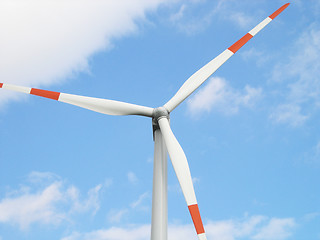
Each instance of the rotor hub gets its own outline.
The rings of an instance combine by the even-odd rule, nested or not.
[[[168,119],[169,119],[169,114],[168,110],[164,107],[157,107],[159,108],[155,108],[153,111],[153,119],[155,119],[157,121],[162,118],[164,117]]]
[[[169,111],[164,107],[158,107],[153,110],[152,119],[153,135],[153,139],[155,139],[154,136],[155,138],[154,134],[156,130],[160,129],[158,122],[160,118],[165,118],[169,119]]]

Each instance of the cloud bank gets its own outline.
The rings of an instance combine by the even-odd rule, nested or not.
[[[23,230],[28,229],[33,224],[58,225],[71,219],[74,214],[87,213],[95,214],[100,207],[99,195],[102,187],[101,184],[89,190],[85,198],[81,197],[79,189],[72,185],[68,185],[59,177],[50,173],[45,173],[33,172],[28,177],[29,184],[22,185],[19,189],[9,192],[5,197],[0,200],[0,223],[4,224],[17,225]]]
[[[205,225],[208,239],[233,240],[239,239],[266,240],[284,240],[289,238],[295,230],[296,224],[295,220],[292,218],[270,218],[263,216],[248,216],[243,219],[232,219],[224,221],[210,221]],[[86,233],[75,232],[70,235],[63,238],[60,240],[119,240],[123,239],[130,240],[146,240],[150,239],[150,225],[142,225],[140,226],[133,226],[125,228],[115,227],[108,229],[102,229]],[[189,224],[185,225],[178,225],[170,224],[168,231],[168,239],[175,240],[179,240],[183,239],[187,240],[192,239],[197,239],[197,237],[193,225]]]
[[[233,114],[237,113],[240,107],[248,107],[252,106],[257,99],[261,97],[262,93],[262,89],[250,87],[249,85],[245,86],[244,91],[237,90],[231,87],[225,79],[218,77],[212,77],[207,84],[203,87],[194,95],[189,99],[187,103],[189,112],[195,116],[204,112],[209,112],[215,110],[222,112],[226,114]]]
[[[21,185],[19,189],[12,190],[7,192],[5,197],[0,200],[0,224],[8,224],[19,227],[23,232],[35,224],[40,228],[45,225],[50,226],[71,226],[73,221],[81,216],[87,218],[88,214],[94,216],[100,209],[101,188],[109,186],[109,184],[100,184],[92,188],[83,196],[78,188],[69,184],[59,176],[46,172],[32,172],[27,178],[27,183]],[[226,220],[215,221],[207,220],[205,226],[208,239],[234,240],[245,238],[255,240],[284,240],[289,238],[295,231],[297,224],[295,218],[271,218],[266,216],[246,214],[243,218],[234,218]],[[150,194],[144,193],[123,212],[111,211],[108,217],[114,217],[113,224],[120,223],[122,227],[116,226],[94,230],[87,232],[76,231],[76,230],[64,232],[61,240],[118,240],[122,239],[131,240],[145,240],[150,239],[150,224],[137,225],[133,224],[126,225],[120,222],[122,217],[129,212],[140,210],[144,211],[143,202]],[[174,240],[187,239],[196,239],[197,237],[193,224],[169,224],[168,233],[170,239]]]
[[[146,12],[154,10],[167,0],[120,0],[114,1],[108,0],[8,0],[2,0],[0,11],[0,31],[2,32],[0,40],[0,76],[1,82],[31,86],[47,85],[59,82],[79,72],[88,71],[90,58],[96,52],[110,48],[114,39],[127,35],[137,30],[137,21],[145,19]],[[0,102],[13,98],[15,94],[2,91],[0,97]]]

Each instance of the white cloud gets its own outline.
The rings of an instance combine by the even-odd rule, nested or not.
[[[249,0],[238,1],[236,0],[228,0],[230,1],[221,0],[219,3],[217,11],[218,14],[221,19],[228,21],[232,23],[238,27],[243,30],[249,31],[250,29],[251,28],[258,24],[265,16],[261,15],[261,5],[259,4],[255,5]],[[254,6],[254,8],[251,7]]]
[[[136,173],[134,173],[130,171],[130,173],[129,171],[127,175],[128,181],[132,184],[136,184],[138,181],[138,179],[136,175],[134,174]]]
[[[72,202],[72,205],[71,212],[83,212],[92,211],[93,215],[94,214],[100,209],[99,193],[102,188],[102,187],[101,183],[95,187],[89,190],[87,194],[87,199],[83,200],[80,200],[80,192],[76,187],[72,186],[67,189],[67,194],[70,198]]]
[[[313,212],[306,214],[303,216],[303,220],[308,221],[308,222],[313,220],[319,217],[320,216],[320,212]]]
[[[20,195],[13,198],[5,198],[1,200],[0,205],[0,222],[5,223],[10,223],[19,225],[21,229],[27,229],[31,223],[37,222],[47,224],[57,224],[66,219],[66,215],[62,212],[56,211],[56,204],[63,202],[63,195],[60,189],[61,187],[61,183],[55,182],[41,191],[34,193],[24,193]]]
[[[318,142],[318,144],[316,146],[316,151],[319,155],[320,153],[320,142]]]
[[[49,172],[42,172],[32,171],[28,176],[28,181],[30,181],[32,183],[38,184],[52,182],[52,181],[61,180],[61,178],[57,175],[53,173]]]
[[[142,202],[147,198],[149,197],[149,193],[148,192],[144,192],[146,193],[141,194],[138,199],[139,200],[134,201],[130,206],[132,207],[130,208],[136,208],[140,206],[141,207]]]
[[[292,89],[294,91],[295,97],[302,97],[307,93],[298,91],[297,84],[312,91],[310,97],[315,96],[314,91],[318,91],[318,89],[311,89],[317,82],[318,84],[320,68],[319,70],[320,62],[319,64],[320,54],[320,26],[314,23],[309,26],[305,32],[303,32],[299,38],[292,47],[294,50],[290,56],[289,54],[289,59],[285,59],[285,63],[280,64],[275,67],[273,74],[274,79],[278,81],[290,80],[294,77],[296,81]],[[310,82],[310,80],[314,80]],[[308,83],[308,85],[304,85]]]
[[[144,205],[143,204],[144,200],[148,198],[149,197],[149,193],[147,191],[139,196],[137,200],[133,201],[130,205],[130,207],[125,208],[118,210],[112,209],[108,214],[108,221],[111,223],[119,223],[124,220],[122,219],[131,213],[131,211],[147,211],[151,209],[148,206]]]
[[[210,2],[203,0],[195,0],[191,1],[183,1],[183,4],[180,5],[176,12],[172,14],[169,17],[170,22],[180,30],[180,31],[190,35],[200,32],[204,30],[211,25],[212,21],[222,20],[230,22],[235,25],[243,29],[249,30],[248,28],[256,22],[252,16],[242,11],[248,9],[248,6],[252,6],[252,2],[248,2],[241,1],[239,5],[239,1],[231,1],[219,0]],[[202,4],[206,4],[206,11],[198,11],[198,7],[202,7]]]
[[[185,240],[194,239],[198,239],[195,231],[193,225],[189,224],[183,225],[170,225],[169,223],[168,230],[168,239],[172,240],[187,239]],[[208,233],[207,236],[209,239]],[[206,229],[207,231],[207,228]]]
[[[195,13],[197,13],[196,7],[204,2],[202,1],[188,1],[190,2],[185,2],[179,6],[179,9],[174,13],[169,16],[170,23],[174,25],[178,30],[185,33],[186,34],[191,35],[202,31],[207,28],[210,24],[213,16],[216,12],[217,11],[217,7],[215,7],[212,11],[208,11],[207,13],[199,15],[199,16]],[[217,3],[218,7],[221,3]]]
[[[178,12],[174,13],[170,16],[170,20],[173,22],[176,22],[183,18],[186,7],[186,5],[184,4],[179,8]]]
[[[274,122],[279,123],[288,124],[293,127],[299,126],[303,124],[308,118],[308,116],[302,114],[301,112],[301,108],[299,105],[291,104],[282,104],[284,105],[279,105],[273,112],[270,116],[270,117]]]
[[[309,165],[315,166],[319,166],[320,162],[320,141],[318,141],[309,151],[305,152],[305,153],[302,159],[304,163],[311,164]]]
[[[194,185],[200,182],[200,178],[194,177],[193,176],[192,181]]]
[[[238,219],[232,219],[224,221],[209,221],[205,227],[208,239],[231,240],[241,239],[242,238],[255,239],[286,240],[293,232],[296,225],[295,220],[291,218],[270,218],[263,216],[248,216],[240,220]],[[145,225],[125,227],[121,228],[114,227],[109,229],[103,229],[86,233],[82,233],[76,232],[60,240],[116,240],[120,239],[133,240],[145,240],[150,238],[150,224],[145,224]],[[168,233],[169,239],[173,240],[190,239],[195,239],[197,238],[195,230],[192,224],[181,225],[169,224]]]
[[[251,62],[255,64],[259,67],[266,65],[266,63],[272,59],[272,57],[270,54],[270,53],[263,51],[259,49],[259,50],[253,47],[249,49],[248,50],[244,49],[240,52],[240,54],[245,61],[247,61],[251,60]]]
[[[0,200],[0,223],[4,223],[18,225],[22,229],[27,229],[30,225],[35,223],[44,224],[50,224],[57,225],[66,220],[69,220],[73,214],[80,212],[91,212],[95,213],[99,207],[99,201],[98,197],[101,185],[89,190],[87,198],[82,200],[80,196],[79,191],[76,187],[67,185],[60,177],[53,177],[57,175],[46,173],[32,172],[28,180],[31,184],[20,187],[20,189],[9,192],[6,197]]]
[[[237,24],[243,29],[249,28],[254,22],[253,18],[242,12],[233,12],[229,14],[226,14],[227,17],[228,15],[228,19],[233,22]],[[256,24],[258,24],[257,22]]]
[[[150,226],[148,225],[143,225],[141,226],[125,228],[120,228],[114,227],[109,229],[93,231],[88,233],[74,233],[71,235],[63,238],[60,240],[124,240],[122,239],[131,240],[149,240],[150,236]]]
[[[286,239],[292,235],[292,233],[290,230],[296,226],[294,219],[290,218],[281,219],[277,218],[272,218],[266,227],[265,225],[253,238],[253,239],[258,240],[282,240]]]
[[[89,59],[96,52],[110,48],[114,40],[137,30],[137,20],[144,20],[146,12],[154,10],[166,0],[119,0],[115,1],[105,0],[98,1],[84,0],[2,0],[0,11],[0,30],[2,34],[0,40],[0,79],[5,82],[32,86],[45,85],[60,82],[64,79],[82,71],[88,71]],[[1,90],[0,102],[15,97],[10,93],[5,93]]]
[[[243,106],[248,107],[252,106],[256,101],[262,94],[262,88],[253,88],[247,85],[242,92],[241,91],[234,89],[222,78],[216,77],[212,77],[207,84],[203,87],[194,95],[187,102],[188,106],[188,110],[194,115],[200,114],[204,112],[209,112],[214,109],[222,112],[228,114],[233,114],[238,112],[239,108]]]
[[[314,150],[314,158],[315,162],[319,163],[320,161],[320,140],[315,147]]]
[[[108,215],[108,221],[111,223],[118,223],[122,221],[124,216],[128,214],[130,210],[126,209],[115,210],[114,209],[110,211]]]
[[[286,85],[282,93],[285,97],[284,102],[275,108],[274,113],[272,113],[271,117],[278,114],[283,108],[286,110],[283,115],[275,118],[280,123],[288,123],[293,126],[297,126],[302,125],[309,116],[311,116],[320,109],[320,29],[320,25],[316,23],[313,23],[305,30],[291,48],[291,54],[288,54],[288,58],[284,59],[283,63],[277,64],[273,71],[273,77],[274,83]],[[301,114],[302,111],[306,114]]]

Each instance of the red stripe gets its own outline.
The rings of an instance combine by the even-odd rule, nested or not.
[[[3,84],[4,83],[0,83],[0,88],[2,88]]]
[[[44,90],[33,88],[32,88],[30,92],[30,94],[36,95],[38,96],[45,97],[50,99],[57,100],[59,99],[60,93],[58,92],[56,92]]]
[[[228,49],[234,53],[235,53],[246,43],[253,37],[251,34],[248,33],[245,35],[230,47]]]
[[[192,205],[188,206],[193,222],[196,229],[197,234],[201,234],[205,232],[204,229],[200,214],[198,206],[198,204],[194,204],[196,205]]]
[[[274,12],[274,13],[269,16],[272,20],[273,19],[276,17],[285,9],[291,4],[289,3],[288,3],[284,5]]]

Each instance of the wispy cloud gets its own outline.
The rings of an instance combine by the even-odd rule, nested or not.
[[[286,218],[282,219],[276,218],[272,218],[266,226],[262,227],[260,231],[255,235],[254,234],[253,239],[258,240],[281,240],[289,238],[292,234],[291,230],[296,226],[295,220],[291,218]]]
[[[111,223],[118,223],[122,221],[126,217],[134,211],[145,211],[149,210],[149,206],[143,204],[146,199],[150,197],[149,193],[147,191],[139,196],[137,200],[135,200],[127,207],[123,208],[119,210],[113,209],[108,213],[108,221]]]
[[[102,184],[100,184],[95,187],[89,190],[87,194],[87,199],[81,200],[80,195],[80,191],[74,186],[69,187],[67,190],[67,194],[70,198],[72,202],[71,212],[81,212],[92,211],[92,214],[94,214],[99,210],[100,206],[99,194],[102,188]]]
[[[248,216],[243,219],[233,219],[222,221],[209,221],[205,226],[208,238],[209,239],[234,240],[241,238],[257,239],[284,240],[291,236],[296,226],[295,220],[291,218],[269,218],[265,216]],[[150,238],[150,224],[146,225],[143,225],[124,228],[118,228],[114,227],[109,229],[103,229],[94,231],[87,233],[82,233],[76,232],[70,235],[61,239],[62,240],[116,240],[120,239],[135,240],[145,240]],[[175,225],[169,224],[169,239],[175,240],[188,239],[197,239],[193,224],[179,225]]]
[[[3,223],[18,225],[22,229],[27,229],[30,225],[35,223],[44,224],[50,224],[57,225],[64,221],[71,219],[72,215],[76,213],[91,212],[94,214],[99,208],[99,193],[102,185],[99,185],[90,190],[89,190],[87,198],[81,199],[79,191],[75,186],[69,186],[59,177],[50,173],[44,173],[34,172],[29,175],[30,184],[21,186],[20,189],[8,192],[6,197],[0,200],[0,222]]]
[[[129,212],[130,211],[126,208],[118,210],[113,209],[108,213],[108,217],[107,217],[109,222],[112,223],[118,223],[122,221],[124,216],[128,214]]]
[[[177,12],[173,13],[170,17],[170,19],[172,22],[176,22],[182,19],[183,18],[186,7],[186,5],[184,4],[182,4]]]
[[[242,12],[238,12],[234,10],[233,12],[226,14],[225,15],[227,19],[228,20],[236,24],[242,29],[247,29],[255,23],[253,18],[249,15],[246,14]]]
[[[269,62],[272,58],[271,54],[268,52],[264,52],[263,50],[259,49],[259,50],[253,47],[247,50],[243,49],[240,53],[240,54],[245,61],[250,61],[250,60],[259,67],[262,67]]]
[[[2,0],[0,11],[0,29],[2,33],[0,40],[0,47],[1,51],[0,60],[0,79],[5,82],[31,86],[45,85],[56,83],[79,72],[89,71],[89,58],[96,52],[110,48],[115,39],[136,31],[138,27],[137,20],[145,20],[145,13],[154,10],[167,0],[126,0],[110,1],[71,0],[65,1],[41,0],[27,0],[23,1],[15,0]],[[9,93],[0,94],[1,103],[15,95]]]
[[[207,28],[210,24],[212,19],[212,16],[215,15],[216,11],[217,11],[217,7],[215,7],[212,11],[208,11],[207,13],[199,15],[195,14],[193,14],[197,12],[196,10],[197,6],[202,4],[202,1],[190,1],[180,5],[176,12],[172,13],[169,18],[171,24],[175,26],[178,30],[188,35],[192,35],[202,31]],[[220,2],[218,2],[218,7],[220,4]]]
[[[130,206],[132,207],[130,208],[136,208],[140,206],[141,206],[141,205],[145,199],[149,197],[149,193],[148,192],[144,192],[146,193],[141,194],[138,199],[139,200],[134,201]]]
[[[253,16],[246,13],[242,11],[248,8],[245,7],[252,4],[251,2],[246,3],[242,1],[240,5],[237,1],[227,1],[223,0],[213,1],[208,6],[208,2],[199,0],[197,1],[193,1],[183,2],[178,8],[169,18],[170,22],[175,26],[181,31],[189,35],[192,35],[202,31],[209,27],[213,20],[220,20],[229,22],[243,29],[249,30],[248,28],[255,23]],[[196,10],[203,4],[207,4],[208,7],[205,12]]]
[[[320,212],[310,212],[312,213],[305,214],[303,217],[304,220],[307,221],[311,221],[319,217],[320,216]]]
[[[308,116],[301,113],[301,108],[299,105],[293,104],[284,104],[277,106],[277,107],[270,116],[270,119],[277,123],[289,124],[290,126],[295,127],[302,125],[308,118]]]
[[[293,126],[298,126],[303,124],[307,118],[311,116],[320,109],[320,26],[316,23],[312,23],[301,35],[297,41],[293,44],[291,54],[288,55],[288,58],[284,59],[283,63],[278,64],[273,71],[273,79],[276,84],[285,84],[286,87],[281,94],[285,95],[284,103],[277,106],[271,116],[272,119],[279,123],[287,123]],[[281,110],[285,110],[282,114]]]
[[[320,161],[320,141],[318,141],[313,147],[303,155],[303,162],[309,164],[313,166],[315,166],[319,167]]]
[[[217,110],[226,114],[233,114],[237,113],[240,107],[249,107],[253,105],[256,100],[262,96],[262,88],[254,88],[247,85],[242,91],[234,89],[229,85],[225,79],[217,77],[212,77],[206,85],[199,90],[195,95],[190,98],[187,103],[189,112],[195,116],[204,112],[209,112],[213,110]]]
[[[130,172],[129,171],[127,175],[128,181],[132,184],[137,184],[138,180],[138,179],[135,173],[131,171]]]

